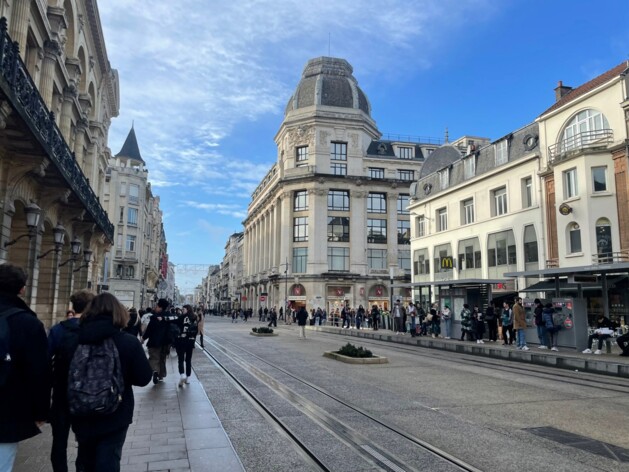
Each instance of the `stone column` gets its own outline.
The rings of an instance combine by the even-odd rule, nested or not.
[[[45,103],[49,110],[52,110],[53,106],[52,101],[53,97],[54,75],[56,65],[61,53],[61,48],[58,41],[46,40],[44,44],[44,56],[40,81],[39,90]]]
[[[308,250],[308,266],[307,273],[312,274],[319,274],[328,270],[327,257],[328,240],[327,235],[328,212],[327,209],[327,196],[328,190],[323,188],[308,189],[308,223],[309,227]]]
[[[397,268],[398,266],[397,255],[398,257],[397,248],[397,204],[398,194],[392,193],[387,193],[387,254],[388,266]]]
[[[350,192],[350,242],[350,271],[365,275],[368,273],[367,256],[367,198],[368,192],[360,190]]]
[[[23,59],[26,48],[28,27],[30,12],[31,0],[14,0],[12,8],[12,16],[9,27],[9,34],[12,40],[19,42],[20,52]]]
[[[77,122],[76,131],[76,137],[74,145],[74,151],[76,158],[77,162],[82,170],[87,175],[87,169],[86,165],[89,158],[89,154],[84,153],[85,135],[88,125],[86,118],[82,118]]]
[[[290,237],[291,237],[292,226],[290,206],[291,203],[290,198],[290,192],[285,192],[280,196],[281,206],[281,228],[280,235],[281,233],[280,242],[280,263],[285,263],[287,259],[291,259],[293,255],[289,253],[292,246]]]
[[[71,132],[72,114],[73,102],[77,95],[77,90],[73,87],[66,87],[64,91],[62,108],[60,120],[60,128],[61,132],[67,143],[71,143]]]

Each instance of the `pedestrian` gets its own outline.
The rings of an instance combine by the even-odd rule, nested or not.
[[[475,337],[473,332],[472,321],[472,313],[469,307],[469,304],[465,303],[462,310],[460,314],[461,320],[461,336],[460,340],[464,341],[467,334],[467,339],[473,342]]]
[[[472,313],[475,324],[475,332],[476,342],[479,344],[484,344],[483,340],[485,329],[484,316],[476,305]]]
[[[180,376],[179,386],[181,387],[185,384],[190,384],[189,379],[191,376],[191,361],[196,337],[198,333],[198,319],[191,306],[187,304],[183,306],[182,313],[175,322],[178,325],[180,333],[175,342],[175,348],[177,353],[178,363],[178,369]],[[184,361],[185,363],[185,372],[184,369]]]
[[[373,330],[377,332],[378,328],[380,320],[380,311],[377,305],[375,303],[372,307],[371,311],[371,315]]]
[[[297,313],[296,317],[299,329],[299,337],[300,339],[304,339],[306,338],[305,329],[308,317],[308,313],[305,308],[306,307],[302,306]]]
[[[415,337],[416,333],[417,317],[417,310],[413,302],[411,300],[407,306],[406,311],[407,319],[407,323],[408,327],[407,330],[412,335],[410,336]]]
[[[197,311],[198,327],[198,332],[200,343],[199,343],[201,348],[204,348],[204,329],[205,315],[202,309]],[[245,313],[245,323],[247,319]]]
[[[0,471],[12,471],[19,442],[37,435],[48,417],[50,398],[50,374],[46,335],[44,327],[35,314],[19,296],[24,295],[28,277],[26,272],[21,268],[12,264],[0,264],[0,317],[4,328],[0,333],[0,357],[5,362],[0,362]]]
[[[119,405],[113,412],[108,414],[88,414],[82,415],[72,414],[71,419],[72,427],[78,442],[78,460],[86,472],[119,472],[121,456],[128,428],[133,419],[134,401],[133,386],[146,386],[151,380],[152,370],[139,340],[121,330],[127,326],[129,316],[127,310],[112,294],[106,292],[98,295],[91,302],[82,316],[78,338],[79,350],[84,346],[105,345],[106,340],[111,339],[118,355],[124,384]],[[68,401],[72,413],[72,390],[68,390]],[[77,361],[76,356],[72,359],[72,365]],[[88,366],[93,371],[97,366]]]
[[[539,298],[536,298],[534,301],[535,308],[534,309],[534,320],[538,337],[539,343],[538,349],[548,349],[547,333],[543,316],[543,312],[544,308]]]
[[[139,315],[136,309],[132,307],[129,310],[129,320],[128,325],[123,330],[136,337],[140,334],[141,324],[141,320]]]
[[[405,310],[400,304],[400,299],[397,299],[394,305],[392,312],[394,319],[396,334],[404,334],[403,319],[405,314]]]
[[[361,329],[361,326],[365,317],[365,310],[363,306],[362,307],[362,303],[357,310],[356,315],[356,329],[359,330]]]
[[[502,323],[502,327],[503,345],[513,345],[514,335],[513,328],[514,318],[513,311],[509,303],[505,301],[503,304],[503,310],[501,318]]]
[[[270,310],[269,315],[269,320],[268,327],[274,326],[273,327],[277,328],[277,320],[278,318],[277,313],[275,307],[274,307]]]
[[[167,310],[170,304],[167,299],[158,299],[157,305],[152,311],[149,323],[145,332],[142,337],[143,341],[148,341],[147,345],[149,356],[148,360],[153,370],[153,383],[156,384],[167,376],[166,362],[166,358],[170,350],[170,343],[169,334],[170,328],[168,318],[169,314]]]
[[[436,304],[430,309],[430,330],[433,338],[438,338],[441,333],[441,325],[440,314],[437,310]]]
[[[441,313],[441,319],[443,320],[444,326],[445,335],[445,339],[451,339],[452,327],[452,313],[448,305],[446,304],[443,309]]]
[[[620,356],[629,356],[629,333],[626,333],[618,337],[616,341],[621,350]]]
[[[546,332],[549,336],[552,351],[558,351],[558,334],[562,327],[561,325],[556,325],[553,318],[554,312],[553,308],[552,303],[547,303],[544,307],[542,311],[542,318]]]
[[[485,320],[487,324],[488,330],[488,341],[492,342],[496,342],[498,338],[498,315],[496,312],[497,307],[495,301],[491,300],[486,310],[485,315]]]
[[[517,297],[514,304],[513,308],[514,328],[516,331],[517,344],[516,347],[519,350],[528,351],[529,349],[526,344],[526,316],[524,308],[522,304],[522,298]]]
[[[79,320],[89,304],[94,299],[94,294],[86,289],[73,293],[70,299],[75,314],[70,318],[57,324],[51,328],[48,337],[48,351],[52,367],[52,403],[49,422],[52,430],[51,463],[54,472],[67,472],[67,447],[70,428],[70,413],[67,399],[68,373],[72,356],[78,344],[79,326]],[[82,466],[77,460],[76,465],[76,471],[84,471]]]

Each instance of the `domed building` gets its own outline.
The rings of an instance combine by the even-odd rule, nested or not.
[[[388,309],[392,297],[410,299],[410,291],[391,293],[391,282],[410,281],[410,219],[408,209],[410,185],[420,174],[425,157],[441,144],[438,140],[384,139],[373,118],[369,100],[353,75],[352,66],[342,58],[320,57],[308,61],[293,94],[288,100],[283,121],[276,135],[277,160],[253,193],[244,224],[244,271],[239,300],[245,308],[282,307],[286,299],[293,308],[304,304],[308,309],[320,307],[329,311],[347,304],[352,307],[378,305]]]

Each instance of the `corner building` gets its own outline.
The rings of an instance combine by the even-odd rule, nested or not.
[[[388,309],[391,297],[391,283],[410,280],[410,246],[409,187],[419,174],[424,158],[441,143],[436,139],[413,142],[383,138],[371,115],[370,103],[354,77],[351,65],[344,59],[321,57],[308,61],[294,93],[288,101],[284,119],[276,136],[277,160],[254,192],[244,224],[244,269],[241,297],[244,307],[281,306],[286,298],[293,306],[333,309],[346,303],[352,306],[377,304]],[[410,300],[410,290],[403,289],[394,296]]]

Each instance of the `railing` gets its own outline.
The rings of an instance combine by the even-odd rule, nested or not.
[[[426,144],[439,145],[443,144],[443,139],[434,137],[418,136],[388,133],[383,135],[381,139],[391,141],[405,142],[409,142],[421,144]]]
[[[48,110],[25,65],[19,55],[19,47],[17,42],[13,42],[7,32],[7,20],[3,16],[0,20],[0,77],[7,85],[7,95],[12,104],[24,119],[31,130],[36,131],[35,136],[46,151],[48,156],[64,178],[68,185],[81,202],[108,239],[113,243],[114,228],[88,181],[79,166],[74,156],[55,122],[54,114]]]
[[[557,258],[554,258],[546,260],[546,267],[547,269],[558,268],[559,266],[559,259]]]
[[[592,148],[601,146],[605,146],[613,142],[613,130],[609,129],[601,129],[581,132],[556,144],[549,146],[548,150],[550,163],[560,161],[566,157],[569,152],[574,151],[579,151],[588,148]]]
[[[593,264],[608,264],[625,262],[629,262],[629,250],[623,250],[625,251],[615,252],[601,253],[593,255],[592,258]]]

